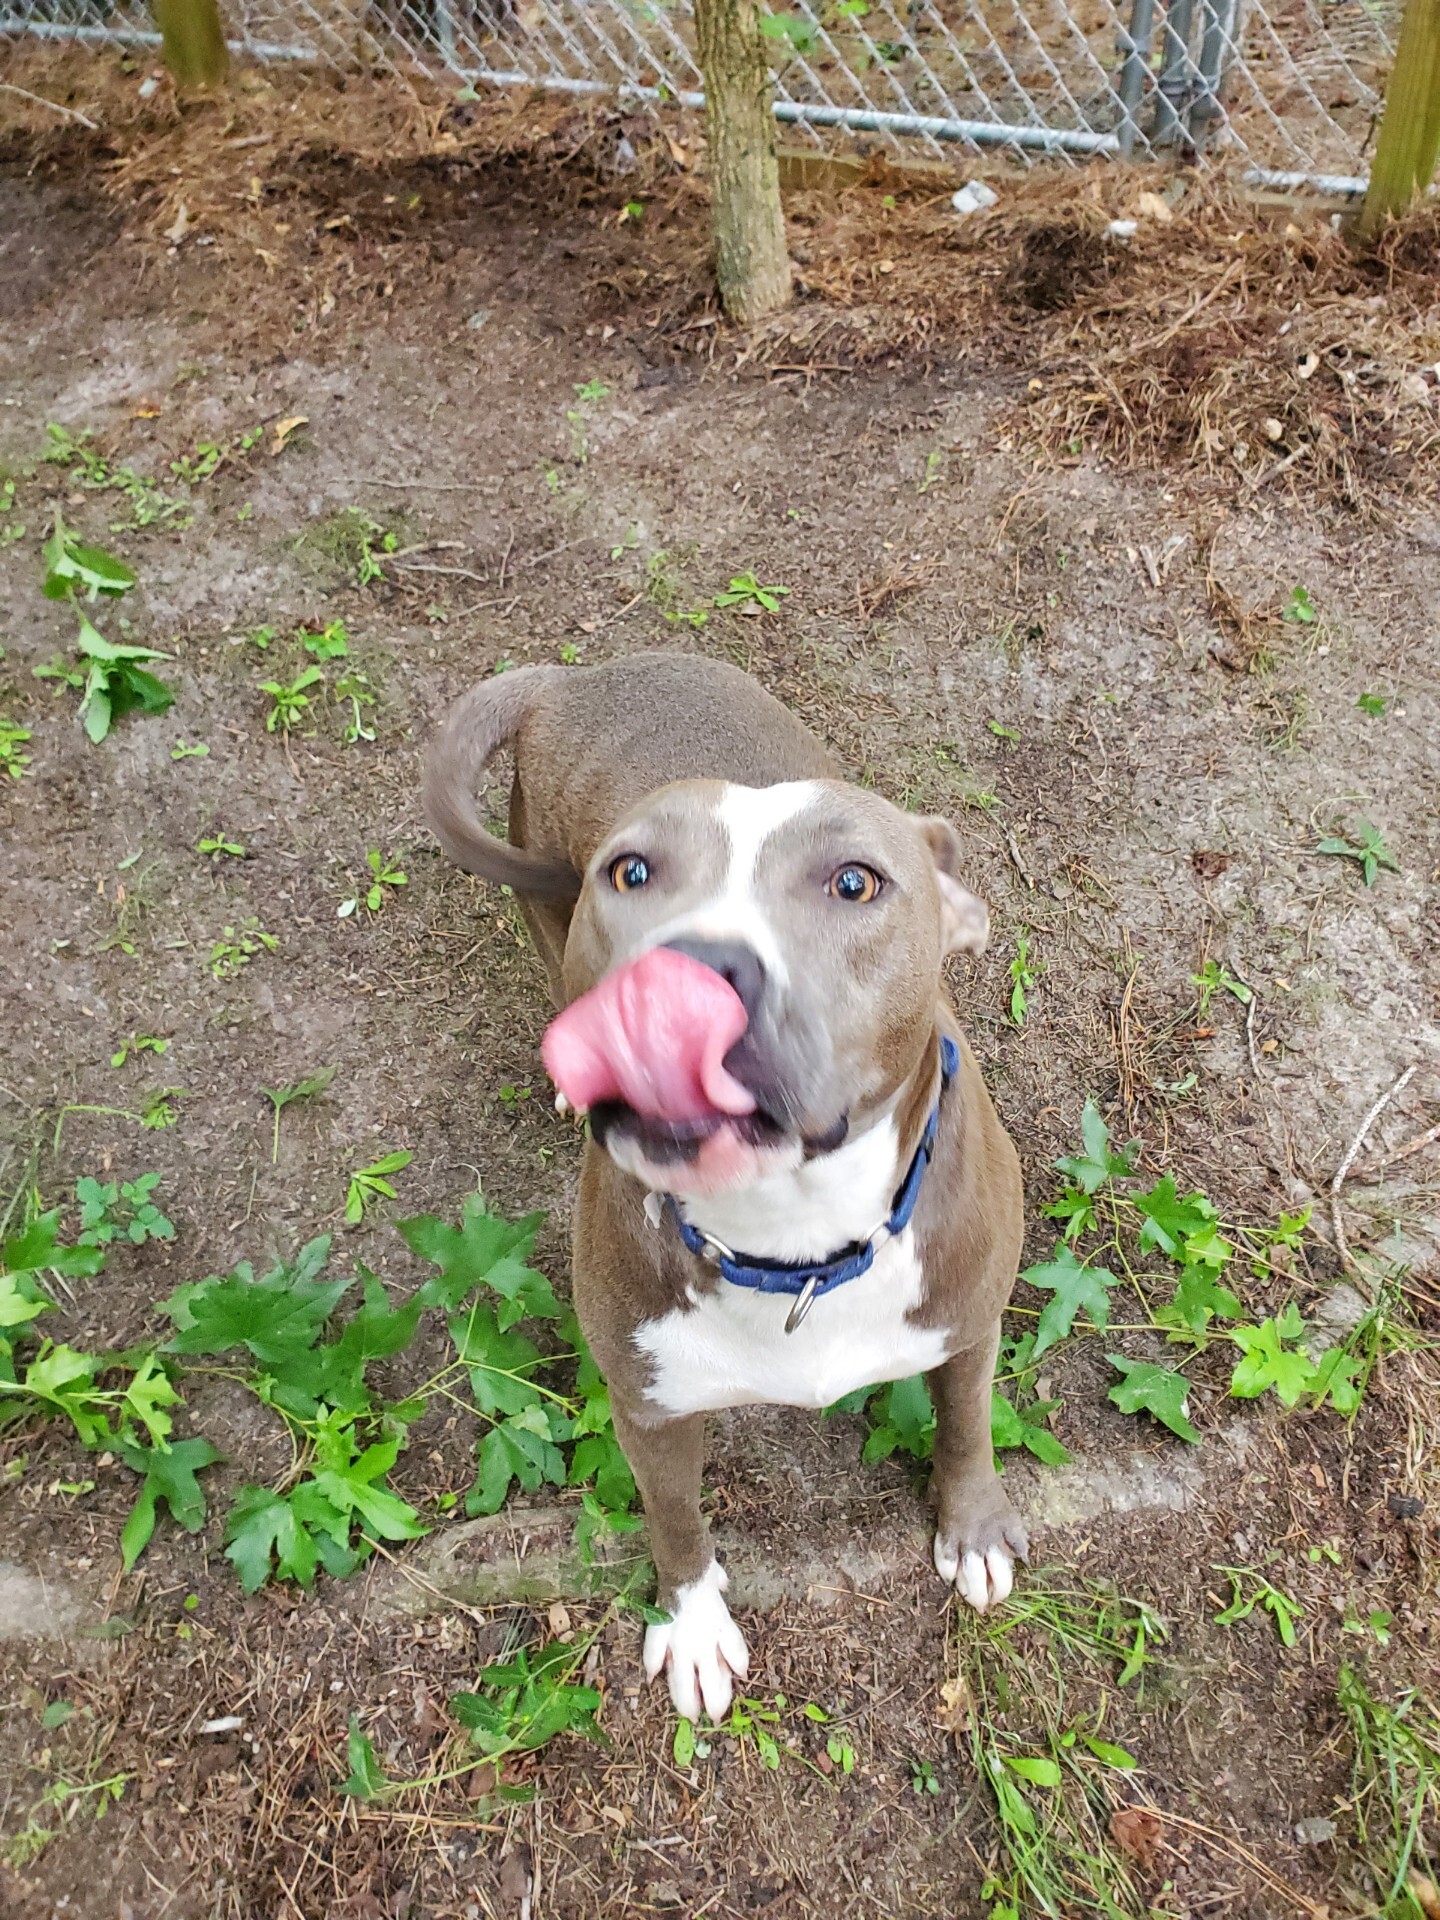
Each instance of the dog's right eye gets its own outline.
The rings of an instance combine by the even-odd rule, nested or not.
[[[609,875],[612,886],[622,894],[645,887],[651,877],[649,865],[645,859],[637,854],[630,853],[621,855],[610,864]]]

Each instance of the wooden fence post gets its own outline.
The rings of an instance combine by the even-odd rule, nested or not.
[[[1354,230],[1361,240],[1373,239],[1388,219],[1404,212],[1431,183],[1440,153],[1440,0],[1406,0],[1393,69],[1388,83],[1379,136],[1365,199]]]
[[[154,12],[162,36],[164,61],[180,86],[217,86],[224,81],[228,68],[228,52],[217,0],[154,0]]]

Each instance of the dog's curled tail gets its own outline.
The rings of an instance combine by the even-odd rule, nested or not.
[[[542,666],[514,669],[480,683],[458,701],[445,720],[427,752],[423,783],[424,809],[431,828],[447,857],[469,872],[536,900],[574,900],[580,889],[580,878],[568,862],[530,853],[490,834],[483,826],[475,802],[475,786],[488,760],[512,739],[541,688],[562,669]]]

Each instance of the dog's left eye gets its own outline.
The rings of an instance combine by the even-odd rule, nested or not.
[[[610,866],[609,875],[613,887],[618,891],[624,893],[640,889],[646,885],[651,877],[649,865],[643,857],[633,853],[619,856]]]
[[[856,863],[849,863],[837,870],[828,883],[827,890],[832,896],[850,904],[865,904],[875,900],[884,884],[880,876],[870,867]]]

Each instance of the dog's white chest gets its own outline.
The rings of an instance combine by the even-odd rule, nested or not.
[[[648,1397],[675,1416],[760,1402],[822,1408],[858,1388],[930,1370],[947,1358],[947,1336],[940,1330],[915,1326],[907,1315],[921,1300],[922,1274],[909,1230],[880,1248],[869,1271],[814,1302],[806,1318],[791,1335],[783,1331],[794,1297],[761,1293],[723,1281],[692,1308],[675,1310],[636,1328],[635,1343],[654,1365]]]

